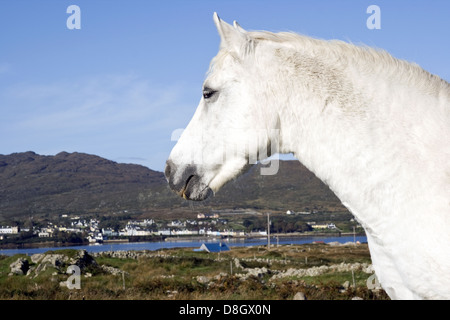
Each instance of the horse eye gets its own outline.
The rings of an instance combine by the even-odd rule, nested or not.
[[[217,91],[213,90],[208,88],[207,90],[206,87],[203,91],[203,97],[204,99],[208,99],[212,97]]]

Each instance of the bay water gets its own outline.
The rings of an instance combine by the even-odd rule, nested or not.
[[[11,256],[17,254],[23,254],[30,255],[38,253],[44,253],[48,251],[54,251],[64,249],[73,249],[77,250],[84,249],[91,253],[109,251],[128,251],[133,250],[138,251],[147,250],[152,251],[157,250],[184,247],[191,247],[196,250],[204,243],[216,243],[221,242],[226,243],[228,247],[253,246],[267,245],[267,237],[259,238],[247,238],[221,239],[195,239],[189,240],[183,239],[179,241],[175,238],[168,241],[154,242],[135,242],[113,243],[106,243],[76,246],[62,247],[44,247],[16,249],[0,249],[0,255],[6,255]],[[304,244],[316,242],[332,243],[330,242],[346,243],[356,241],[362,243],[368,242],[366,236],[351,236],[329,237],[325,236],[291,237],[278,237],[275,236],[270,238],[270,242],[271,246],[296,244]]]

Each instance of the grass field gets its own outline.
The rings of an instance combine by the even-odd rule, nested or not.
[[[94,300],[168,300],[172,299],[195,300],[290,300],[300,291],[310,300],[346,300],[358,297],[367,300],[389,299],[383,290],[370,290],[367,286],[367,280],[371,274],[358,267],[353,270],[342,270],[342,266],[371,265],[370,255],[366,244],[340,246],[334,246],[323,244],[273,246],[269,251],[266,247],[233,247],[230,251],[218,253],[195,252],[190,248],[173,249],[160,251],[137,252],[127,257],[106,253],[94,256],[95,262],[81,268],[80,289],[70,289],[62,285],[67,282],[69,275],[65,273],[70,262],[60,263],[47,263],[44,267],[37,262],[33,263],[31,257],[24,256],[0,257],[0,299],[5,300],[15,299],[52,300],[81,299]],[[31,272],[27,275],[10,274],[10,265],[20,257],[28,260],[31,270],[40,269],[39,273]],[[74,250],[66,250],[52,252],[74,257]]]

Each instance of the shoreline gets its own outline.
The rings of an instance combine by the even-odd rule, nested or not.
[[[110,244],[133,243],[156,242],[160,241],[153,241],[146,239],[139,240],[135,238],[131,242],[129,238],[124,239],[111,239],[105,240],[101,243],[91,243],[87,242],[79,243],[65,243],[54,241],[47,241],[33,243],[9,244],[0,245],[0,255],[2,250],[31,249],[52,247],[63,248],[69,248],[79,246],[93,245]],[[185,236],[179,237],[175,236],[171,237],[165,237],[164,242],[202,241],[225,241],[235,239],[243,240],[248,239],[267,239],[267,235],[245,235],[247,236],[235,237],[225,237],[203,236]],[[357,234],[351,233],[335,232],[331,233],[319,232],[314,233],[274,233],[270,234],[270,239],[283,238],[290,238],[325,237],[365,236],[365,232],[355,233]]]
[[[347,233],[341,232],[328,233],[322,232],[317,232],[315,233],[270,233],[270,239],[279,237],[282,238],[296,237],[294,238],[311,237],[335,237],[354,236],[358,237],[367,235],[363,232],[356,233],[348,232]],[[216,241],[231,239],[266,239],[268,235],[248,235],[244,236],[229,237],[199,236],[193,236],[171,237],[167,237],[164,241],[170,241],[174,242],[178,241],[195,240],[218,240]]]
[[[45,242],[28,243],[16,244],[12,244],[14,243],[0,245],[0,253],[4,248],[4,250],[15,249],[31,249],[35,248],[56,247],[61,247],[61,248],[77,246],[87,245],[89,244],[88,242],[78,243],[65,243],[54,241],[49,241]]]

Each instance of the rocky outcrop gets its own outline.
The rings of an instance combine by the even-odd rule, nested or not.
[[[68,258],[66,255],[60,254],[47,254],[49,255],[44,255],[44,256],[41,261],[39,261],[40,264],[45,265],[47,264],[59,269],[60,268],[65,265],[68,260]]]
[[[166,255],[162,255],[159,253],[151,253],[147,251],[136,251],[132,250],[128,251],[123,250],[119,250],[117,251],[107,251],[96,253],[92,253],[93,258],[94,257],[108,257],[122,259],[134,259],[136,260],[140,258],[151,257],[164,256]]]
[[[196,281],[202,284],[208,284],[211,280],[212,282],[212,278],[211,277],[203,276],[197,276],[196,279]]]
[[[326,273],[333,272],[338,272],[361,271],[365,273],[371,274],[375,273],[372,265],[367,263],[344,263],[327,266],[325,265],[303,269],[290,268],[284,271],[274,270],[265,267],[259,268],[245,268],[239,259],[235,258],[233,261],[235,267],[244,271],[246,273],[239,273],[235,275],[245,280],[249,277],[256,277],[260,278],[268,274],[272,274],[271,280],[274,280],[286,277],[299,277],[310,276],[312,277],[321,275]]]
[[[74,255],[70,254],[60,253],[47,253],[33,254],[30,258],[33,265],[25,273],[30,277],[37,277],[41,273],[50,268],[56,269],[59,273],[66,273],[67,267],[71,265],[75,265],[79,267],[82,272],[89,268],[97,268],[97,263],[92,256],[88,254],[87,250],[78,250]]]
[[[50,267],[54,268],[62,272],[62,268],[65,266],[69,259],[66,255],[62,254],[35,254],[31,256],[31,260],[35,265],[30,268],[27,273],[27,276],[37,277],[40,273],[45,271]]]
[[[100,266],[100,268],[105,272],[114,275],[120,275],[124,273],[122,270],[114,267],[103,265]],[[125,272],[126,276],[127,275],[129,274]]]
[[[27,259],[22,258],[18,258],[15,262],[11,263],[10,266],[11,271],[9,275],[15,275],[13,274],[19,275],[23,275],[27,273],[29,269],[29,263]]]
[[[268,274],[271,274],[272,272],[271,270],[265,267],[261,267],[263,268],[245,268],[246,273],[239,273],[235,275],[242,280],[246,280],[250,277],[262,278],[263,277]]]
[[[283,272],[280,272],[272,277],[272,279],[277,279],[285,277],[297,277],[312,276],[312,277],[321,275],[325,273],[334,272],[361,271],[370,274],[374,273],[374,270],[371,264],[363,263],[343,263],[335,265],[325,266],[326,265],[304,269],[300,269],[290,268]]]
[[[70,259],[69,260],[69,264],[72,265],[77,265],[80,269],[82,271],[90,267],[94,267],[94,268],[98,266],[96,261],[95,260],[87,251],[87,250],[82,249],[84,250],[78,250],[75,256]]]
[[[44,253],[40,253],[36,254],[33,254],[31,257],[31,259],[32,263],[36,264],[36,263],[40,262],[45,255]]]

